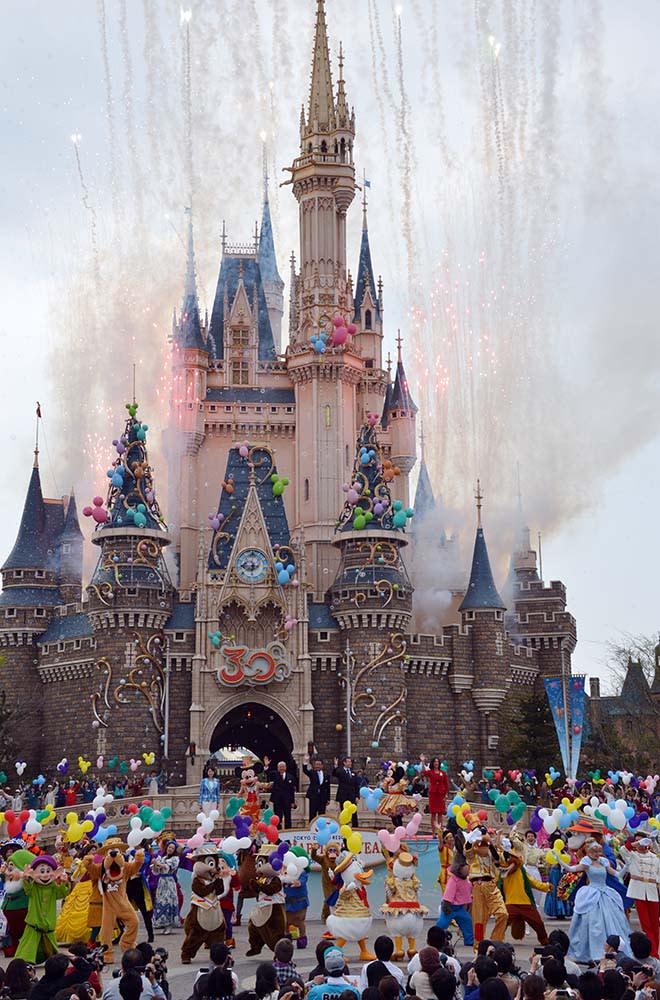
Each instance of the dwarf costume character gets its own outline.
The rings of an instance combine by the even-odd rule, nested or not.
[[[143,850],[137,850],[132,861],[126,861],[124,853],[128,847],[119,838],[111,837],[100,847],[94,859],[88,866],[90,878],[99,883],[102,897],[102,911],[99,941],[106,946],[104,958],[107,965],[114,961],[113,942],[116,928],[121,924],[123,928],[120,940],[120,948],[122,952],[136,946],[139,925],[137,915],[127,895],[127,881],[139,873],[144,860]]]
[[[497,885],[500,859],[497,850],[492,844],[488,833],[477,828],[466,835],[466,847],[465,854],[469,869],[468,877],[472,888],[472,916],[475,948],[485,936],[485,931],[489,918],[495,918],[495,925],[489,937],[495,940],[504,940],[508,919],[508,912],[502,895]]]
[[[508,920],[514,940],[521,941],[524,937],[526,923],[535,931],[540,945],[545,945],[549,942],[546,928],[534,900],[533,889],[543,892],[550,892],[551,884],[541,882],[529,876],[525,870],[523,863],[523,856],[512,845],[510,840],[503,838],[502,843],[504,862],[507,867],[502,870],[500,886],[508,914]]]
[[[236,856],[223,853],[220,854],[231,870],[231,877],[228,890],[225,895],[221,898],[220,903],[225,923],[225,942],[228,947],[235,947],[235,940],[233,936],[234,898],[234,892],[241,890],[242,886],[240,876],[236,868]]]
[[[59,951],[54,932],[57,918],[57,900],[65,897],[69,892],[68,876],[52,856],[43,855],[33,860],[31,865],[24,869],[23,887],[28,899],[28,908],[24,930],[15,956],[33,964],[38,964]]]
[[[643,833],[635,835],[635,840],[621,847],[619,853],[626,863],[626,868],[630,875],[627,891],[628,899],[634,899],[642,931],[649,937],[652,947],[651,953],[654,958],[658,959],[659,939],[659,923],[660,909],[658,888],[660,883],[660,858],[650,851],[652,839]]]
[[[330,840],[323,848],[313,844],[310,848],[310,854],[313,862],[317,863],[321,869],[321,878],[324,901],[321,914],[321,920],[326,921],[337,901],[342,882],[340,878],[335,878],[335,870],[341,850],[341,845],[336,841]]]
[[[360,947],[360,961],[371,961],[376,958],[367,948],[367,937],[371,928],[372,920],[366,889],[373,872],[365,870],[358,856],[348,851],[335,868],[335,876],[341,876],[342,881],[336,905],[326,920],[326,926],[340,948],[348,941],[357,941]]]
[[[206,844],[196,850],[192,856],[195,860],[193,868],[192,891],[189,910],[184,923],[185,938],[182,945],[181,960],[183,964],[189,964],[201,946],[225,942],[226,929],[221,900],[230,890],[232,871],[215,844]]]
[[[408,949],[407,953],[409,960],[417,953],[416,940],[423,932],[423,921],[429,910],[419,902],[418,895],[421,883],[415,872],[416,858],[404,849],[393,860],[391,870],[385,880],[385,903],[381,906],[388,932],[394,938],[395,944],[394,961],[403,961],[403,937],[407,938]]]
[[[259,955],[264,945],[274,951],[277,941],[286,934],[285,900],[283,882],[270,863],[270,857],[277,849],[276,845],[268,843],[261,846],[255,858],[256,870],[253,884],[249,887],[256,891],[256,902],[248,921],[248,938],[250,946],[246,956]]]
[[[2,901],[1,908],[7,923],[7,933],[10,943],[4,947],[4,954],[6,958],[14,957],[24,931],[28,906],[28,898],[23,885],[23,875],[25,867],[31,865],[35,858],[32,853],[24,849],[18,849],[9,855],[3,867],[2,874],[4,882],[4,895]]]

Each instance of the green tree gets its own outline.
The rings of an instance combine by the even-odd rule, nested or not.
[[[509,734],[506,744],[506,756],[501,758],[509,763],[510,767],[535,769],[539,775],[543,774],[551,764],[561,767],[560,752],[553,719],[544,690],[522,696],[516,701],[512,700],[505,729]]]

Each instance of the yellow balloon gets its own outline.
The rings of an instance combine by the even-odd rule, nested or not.
[[[554,851],[561,852],[564,848],[564,842],[559,837],[553,842],[553,847]]]
[[[352,827],[345,824],[340,827],[340,833],[343,838],[347,839],[353,833]]]
[[[0,824],[2,824],[3,823],[5,819],[5,815],[4,812],[0,812]]]
[[[460,814],[456,816],[456,822],[459,828],[463,829],[467,829],[468,824],[467,820],[463,814],[464,813],[460,813]]]
[[[552,866],[558,863],[552,851],[548,851],[545,856],[545,860],[547,865]]]
[[[583,803],[581,799],[580,798],[576,798],[573,803],[573,808],[577,810],[581,807]]]
[[[460,808],[459,805],[455,804],[451,807],[452,813],[456,816],[460,812]]]
[[[568,808],[572,807],[571,806],[571,803],[568,797],[564,797],[563,799],[562,797],[561,804],[562,804]]]
[[[71,812],[65,815],[65,821],[67,824],[69,826],[77,821],[77,816],[75,812]]]
[[[360,833],[354,830],[347,838],[347,846],[349,851],[354,854],[359,854],[362,848],[362,839]]]

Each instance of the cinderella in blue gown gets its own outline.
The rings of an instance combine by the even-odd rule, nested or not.
[[[618,935],[621,941],[620,948],[625,955],[631,955],[628,943],[630,931],[630,927],[624,911],[621,895],[613,888],[607,885],[606,881],[610,864],[603,856],[594,858],[587,856],[581,860],[580,864],[571,868],[572,871],[585,869],[588,883],[577,890],[574,900],[574,913],[568,933],[570,941],[570,955],[576,962],[585,963],[600,959],[604,952],[606,938],[610,935]]]

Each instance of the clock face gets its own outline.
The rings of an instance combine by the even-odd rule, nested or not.
[[[268,571],[268,561],[266,556],[261,550],[252,548],[243,550],[236,559],[236,571],[239,578],[248,583],[259,583],[266,579]]]

